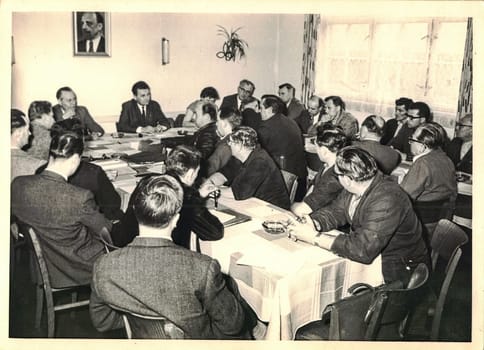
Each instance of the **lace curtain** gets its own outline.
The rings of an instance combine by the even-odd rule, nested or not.
[[[348,110],[361,120],[369,114],[378,114],[386,119],[393,117],[395,98],[407,97],[428,103],[433,112],[435,121],[440,123],[449,131],[453,131],[459,95],[459,89],[466,34],[466,18],[456,19],[427,18],[405,19],[340,18],[328,18],[322,17],[319,34],[316,70],[315,93],[321,96],[336,95],[342,96]]]
[[[314,92],[315,88],[314,89],[315,66],[316,56],[319,25],[321,15],[309,14],[305,15],[304,26],[303,51],[303,58],[301,82],[302,82],[301,95],[301,102],[305,105]]]
[[[458,120],[467,114],[472,113],[473,107],[473,98],[472,94],[473,90],[472,83],[473,43],[473,25],[472,18],[468,18],[467,25],[467,31],[464,55],[461,77],[457,110],[457,120]]]

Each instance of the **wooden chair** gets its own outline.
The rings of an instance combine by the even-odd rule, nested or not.
[[[28,230],[29,243],[33,249],[37,264],[36,279],[37,288],[36,299],[36,318],[35,322],[36,328],[39,328],[42,316],[44,296],[45,296],[47,316],[47,329],[48,337],[51,338],[55,336],[55,312],[79,307],[89,305],[89,300],[77,301],[77,293],[81,287],[89,287],[89,285],[67,287],[63,288],[54,288],[51,286],[49,274],[43,255],[41,246],[37,236],[33,228],[29,227]],[[71,302],[69,303],[57,305],[54,304],[54,295],[61,292],[71,292]]]
[[[445,219],[441,219],[438,224],[432,236],[431,247],[432,251],[431,255],[433,272],[433,285],[436,290],[438,297],[434,307],[429,308],[428,315],[433,317],[430,336],[430,340],[438,340],[439,334],[440,324],[448,290],[452,280],[459,261],[462,255],[462,251],[461,247],[468,242],[468,238],[465,232],[454,223]],[[439,276],[439,271],[441,261],[445,266],[443,269],[443,278],[438,278],[442,276],[442,272]]]
[[[290,202],[293,203],[294,201],[295,196],[298,184],[296,175],[289,172],[281,169],[281,172],[283,176],[289,195],[290,199]]]
[[[415,270],[406,289],[402,287],[402,283],[398,281],[389,285],[382,285],[373,292],[360,292],[327,306],[322,316],[322,320],[313,322],[300,328],[296,334],[296,340],[399,340],[403,339],[402,329],[408,316],[423,292],[424,287],[428,279],[429,273],[426,264],[419,264]]]
[[[123,313],[123,320],[128,340],[129,339],[185,339],[186,337],[185,332],[168,319],[163,317],[153,317],[132,313],[124,312]]]

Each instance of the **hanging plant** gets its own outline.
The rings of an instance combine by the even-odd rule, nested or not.
[[[217,58],[225,58],[226,61],[235,61],[237,57],[240,59],[246,56],[246,52],[245,51],[248,47],[247,42],[239,37],[238,32],[242,27],[233,30],[229,33],[223,26],[217,25],[219,27],[218,34],[225,37],[225,41],[223,45],[222,50],[216,53]]]

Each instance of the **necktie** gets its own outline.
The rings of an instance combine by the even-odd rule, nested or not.
[[[142,109],[142,117],[144,121],[146,118],[145,110],[145,106],[143,104]]]
[[[94,52],[93,49],[93,44],[92,40],[89,40],[89,52]]]

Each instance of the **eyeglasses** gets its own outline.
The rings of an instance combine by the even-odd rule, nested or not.
[[[414,119],[419,119],[424,117],[418,116],[413,116],[407,113],[407,115],[406,113],[407,118]]]
[[[408,141],[410,143],[418,143],[423,144],[422,142],[418,140],[413,138],[409,138]]]
[[[240,86],[239,85],[238,89],[248,94],[252,94],[252,89],[246,89]]]

